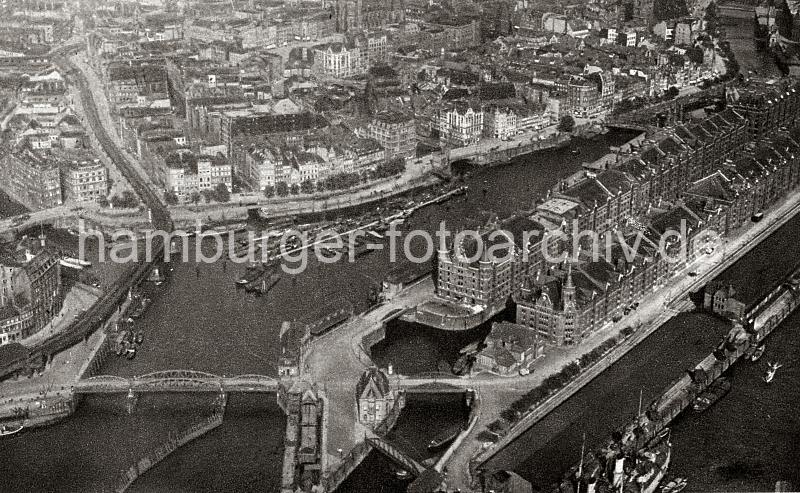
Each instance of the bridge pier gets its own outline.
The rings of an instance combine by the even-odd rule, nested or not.
[[[220,391],[217,397],[216,404],[220,412],[224,414],[226,408],[227,402],[227,394],[220,383]]]
[[[128,392],[126,399],[127,410],[128,414],[132,414],[134,412],[136,403],[138,399],[138,397],[134,392],[132,388]]]

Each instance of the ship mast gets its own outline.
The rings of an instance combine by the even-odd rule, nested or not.
[[[637,417],[641,416],[642,410],[642,400],[643,392],[641,388],[640,387],[640,392]]]

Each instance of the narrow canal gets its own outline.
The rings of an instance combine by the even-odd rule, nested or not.
[[[346,299],[363,308],[369,293],[393,266],[386,251],[372,253],[353,262],[324,265],[312,262],[303,274],[284,277],[266,297],[254,298],[234,289],[234,281],[242,275],[245,266],[219,262],[214,264],[174,263],[170,281],[160,286],[146,286],[153,303],[137,324],[145,333],[145,343],[135,360],[109,359],[101,373],[131,376],[167,369],[193,369],[224,375],[249,374],[276,375],[275,363],[278,352],[277,336],[282,321],[300,318],[336,299]],[[5,491],[88,491],[106,489],[137,453],[156,447],[177,424],[172,406],[144,414],[123,415],[88,403],[74,416],[58,425],[22,434],[16,439],[0,441],[0,477],[12,488]],[[622,144],[636,135],[630,132],[616,131],[590,139],[576,139],[568,148],[545,150],[515,159],[507,165],[473,171],[464,182],[470,187],[466,196],[420,210],[405,223],[404,230],[419,228],[432,231],[446,218],[449,229],[485,222],[495,214],[504,217],[519,209],[531,209],[535,201],[562,178],[580,169],[581,163],[601,158],[611,146]],[[243,411],[240,418],[229,417],[230,407],[223,426],[153,469],[140,481],[151,490],[173,490],[182,481],[210,474],[232,484],[242,484],[236,474],[276,489],[279,485],[280,457],[257,461],[238,460],[241,450],[282,450],[282,435],[285,422],[273,399],[265,399],[262,411]],[[433,371],[440,360],[451,360],[457,340],[433,337],[419,345],[411,342],[416,336],[413,330],[389,336],[382,350],[397,362],[414,361],[418,371]],[[457,408],[452,413],[440,412],[442,425],[462,418]],[[411,430],[430,419],[427,413],[420,413],[418,418],[409,418]],[[238,462],[235,467],[210,457],[225,455]],[[68,474],[71,481],[56,489],[57,478]],[[264,422],[256,426],[255,416],[262,416]],[[248,432],[268,427],[270,432]],[[420,359],[420,352],[431,356]]]

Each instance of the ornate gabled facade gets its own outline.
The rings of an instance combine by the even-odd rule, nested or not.
[[[357,384],[355,390],[358,413],[358,418],[360,423],[373,428],[381,423],[387,416],[393,408],[395,403],[395,392],[392,388],[386,375],[379,368],[372,367],[364,371]]]

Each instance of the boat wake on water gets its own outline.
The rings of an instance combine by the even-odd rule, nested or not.
[[[768,363],[768,369],[763,381],[770,384],[773,380],[778,369],[782,367],[783,365],[779,363],[775,362],[776,363]]]

